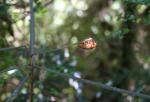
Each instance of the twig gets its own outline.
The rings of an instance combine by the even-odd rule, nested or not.
[[[18,66],[13,66],[6,68],[2,70],[0,70],[0,74],[4,73],[11,70],[18,69],[18,70],[23,67],[27,66],[29,65],[20,65]]]
[[[16,50],[22,48],[26,48],[26,46],[20,46],[18,47],[12,47],[0,48],[0,51],[7,51]]]
[[[104,89],[105,89],[116,92],[121,93],[125,93],[132,96],[137,97],[145,98],[150,99],[150,95],[148,95],[136,92],[130,91],[123,89],[110,86],[104,84],[100,82],[97,82],[85,79],[75,77],[68,74],[58,72],[55,70],[49,69],[51,68],[46,68],[48,71],[56,74],[63,77],[72,78],[76,80],[80,81],[87,84],[100,87]],[[39,66],[35,66],[35,67],[40,68]]]
[[[31,67],[29,77],[30,81],[29,79],[30,83],[29,81],[29,102],[33,102],[33,78],[34,74],[33,76],[34,72],[34,49],[35,35],[35,31],[34,27],[35,29],[34,15],[33,0],[30,0],[30,18],[31,16],[30,23],[30,65]]]
[[[53,3],[54,0],[51,0],[47,2],[42,6],[45,7],[46,7],[52,3]]]
[[[27,75],[19,84],[12,94],[8,99],[8,100],[5,101],[7,102],[14,102],[12,101],[16,98],[23,87],[28,78]]]
[[[77,43],[73,43],[75,44],[71,44],[65,45],[60,48],[53,49],[49,51],[46,51],[45,53],[58,51],[69,47],[75,45],[79,44]]]
[[[24,20],[29,14],[29,12],[27,10],[26,13],[23,17],[19,18],[19,20],[12,21],[14,22],[12,23],[17,23],[17,21],[22,20]],[[42,5],[43,8],[48,6],[55,0],[51,0]],[[33,8],[34,12],[37,11],[37,7],[35,7]],[[13,4],[12,6],[14,6]]]

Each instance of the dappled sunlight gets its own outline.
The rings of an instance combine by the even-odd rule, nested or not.
[[[76,0],[35,0],[28,2],[31,0],[2,0],[0,3],[0,76],[0,102],[19,102],[26,101],[30,102],[34,99],[35,102],[101,102],[119,102],[123,101],[136,102],[147,102],[147,99],[150,99],[149,95],[150,91],[149,85],[150,79],[150,37],[149,33],[150,24],[149,1],[145,0]]]
[[[71,78],[69,80],[69,84],[73,87],[74,87],[77,92],[77,94],[81,94],[82,92],[82,84],[79,82]],[[79,78],[81,78],[81,76],[80,72],[74,72],[73,76]]]

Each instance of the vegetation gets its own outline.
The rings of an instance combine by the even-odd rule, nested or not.
[[[107,85],[150,95],[150,28],[150,0],[34,0],[35,22],[35,47],[36,51],[34,73],[34,102],[149,102],[148,99],[141,97],[133,97],[127,94],[114,92],[98,87],[83,83],[82,81],[77,81],[71,78],[62,77],[47,70],[55,70],[55,71],[90,80],[103,83]],[[11,49],[3,51],[0,51],[0,102],[4,102],[12,97],[12,94],[21,82],[23,78],[30,73],[29,58],[30,31],[29,33],[30,13],[29,0],[0,0],[0,48],[24,46],[17,49]],[[29,92],[28,87],[29,81],[26,82],[14,99],[14,102],[25,102],[28,100]],[[75,44],[91,36],[97,43],[96,49],[84,49],[80,48]]]

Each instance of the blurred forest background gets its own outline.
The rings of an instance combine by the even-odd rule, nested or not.
[[[76,81],[70,78],[64,78],[55,74],[50,72],[45,68],[57,70],[58,72],[70,74],[79,77],[103,83],[107,85],[125,89],[132,91],[144,93],[150,95],[150,0],[34,0],[35,19],[36,41],[35,47],[38,54],[35,57],[37,65],[46,67],[36,68],[35,67],[34,86],[34,102],[150,102],[150,101],[140,97],[133,97],[126,94],[122,94],[102,89],[102,88],[93,86]],[[29,46],[29,31],[30,15],[29,0],[0,0],[0,48],[9,47],[16,47],[24,45]],[[30,70],[25,65],[29,63],[28,53],[21,47],[19,50],[0,51],[0,102],[5,102],[11,95],[20,82]],[[71,45],[91,36],[97,43],[97,48],[94,50],[84,50],[73,45],[63,49],[55,51],[54,49],[59,49],[66,45]],[[27,81],[14,102],[26,102],[28,97],[28,81]]]

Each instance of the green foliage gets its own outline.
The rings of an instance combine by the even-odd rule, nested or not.
[[[1,9],[0,15],[2,16],[6,14],[8,9],[9,9],[9,6],[3,3],[0,3],[0,11]]]
[[[128,28],[123,28],[123,30],[117,30],[113,32],[112,33],[112,38],[117,38],[122,39],[125,35],[126,34],[130,31],[129,30]]]
[[[133,86],[135,91],[146,93],[150,93],[149,86],[150,78],[149,67],[150,59],[149,52],[150,48],[149,35],[150,14],[149,10],[150,0],[116,0],[108,3],[109,0],[73,0],[69,1],[65,0],[54,0],[49,5],[45,5],[50,0],[35,0],[35,18],[36,40],[36,44],[35,46],[37,53],[40,52],[40,54],[35,55],[35,64],[45,66],[49,69],[55,70],[61,73],[66,73],[71,75],[80,74],[82,78],[99,81],[113,86],[128,89]],[[125,102],[130,100],[123,94],[113,93],[103,89],[84,84],[81,82],[77,82],[81,85],[82,93],[78,94],[77,86],[74,86],[69,83],[69,79],[61,77],[53,73],[51,73],[46,69],[35,68],[34,87],[35,92],[34,93],[35,102],[39,101],[48,102],[55,98],[57,102],[64,100],[68,102],[100,102],[98,101],[107,102]],[[12,4],[14,2],[0,3],[0,48],[11,46],[28,45],[29,43],[29,8],[28,1],[22,0]],[[28,53],[23,50],[19,49],[14,51],[0,52],[0,70],[2,71],[11,66],[15,66],[29,63]],[[0,91],[0,97],[5,95],[5,99],[0,99],[0,101],[4,101],[7,97],[7,93],[13,92],[15,86],[8,88],[9,82],[15,82],[14,79],[20,79],[30,72],[29,67],[21,69],[23,70],[15,72],[12,77],[8,72],[1,74],[0,81],[0,89],[5,85],[5,89],[9,89],[8,92],[1,90]],[[97,48],[94,50],[79,49],[77,45],[70,45],[76,43],[77,43],[84,39],[91,37],[95,39],[97,43]],[[26,84],[15,101],[16,102],[26,101],[28,93],[28,82]],[[141,98],[136,98],[132,101],[141,102],[150,102]],[[10,35],[11,28],[13,28],[14,35]],[[12,26],[10,29],[8,25]],[[60,48],[64,49],[56,50]],[[64,46],[68,47],[63,48]]]
[[[146,5],[150,5],[150,1],[148,0],[125,0],[125,2],[130,3],[142,4]]]

